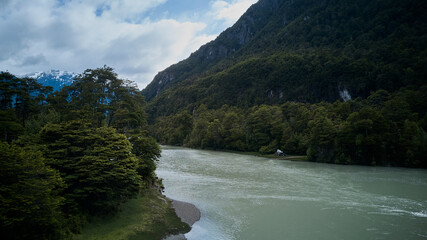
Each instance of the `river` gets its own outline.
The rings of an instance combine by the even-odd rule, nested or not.
[[[327,240],[376,239],[427,239],[427,170],[412,169],[332,165],[307,162],[296,162],[270,159],[224,152],[197,150],[175,147],[162,147],[162,154],[156,173],[163,181],[165,188],[165,195],[170,198],[192,203],[200,209],[202,215],[201,220],[195,223],[192,230],[186,236],[188,240],[274,240],[278,239],[289,240],[323,239]]]

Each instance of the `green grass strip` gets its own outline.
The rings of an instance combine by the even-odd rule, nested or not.
[[[160,240],[169,235],[190,232],[190,226],[182,222],[173,209],[171,202],[154,189],[150,190],[145,190],[145,194],[135,199],[132,199],[123,205],[122,209],[119,213],[112,217],[98,219],[94,219],[83,229],[81,234],[75,237],[76,240],[132,240],[136,239],[143,240],[154,240],[158,239]]]

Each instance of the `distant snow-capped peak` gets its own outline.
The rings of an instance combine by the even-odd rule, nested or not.
[[[50,78],[54,78],[59,80],[65,78],[67,79],[73,77],[71,78],[75,78],[78,74],[73,72],[57,70],[51,70],[47,72],[36,72],[23,75],[23,77],[27,77],[37,79],[49,77]]]
[[[52,86],[54,89],[54,91],[60,90],[63,86],[71,85],[75,78],[78,74],[73,72],[57,70],[51,70],[47,72],[36,72],[23,75],[22,77],[34,78],[36,80],[41,84],[44,86]]]

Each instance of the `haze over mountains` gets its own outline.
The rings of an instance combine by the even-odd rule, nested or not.
[[[383,89],[393,92],[404,86],[420,86],[425,84],[427,57],[427,31],[426,4],[419,0],[400,1],[396,0],[369,1],[337,0],[261,0],[255,4],[230,28],[226,30],[213,41],[203,46],[188,58],[160,72],[142,92],[150,103],[149,111],[155,116],[172,114],[184,109],[191,110],[203,103],[212,108],[218,108],[225,104],[241,107],[248,107],[260,104],[279,104],[288,101],[311,102],[346,100],[359,97],[365,98],[373,91]]]

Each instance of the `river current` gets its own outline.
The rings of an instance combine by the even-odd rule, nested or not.
[[[192,203],[200,209],[202,217],[186,235],[188,240],[270,240],[343,239],[427,239],[427,171],[414,169],[352,166],[346,166],[270,159],[224,152],[197,150],[175,147],[162,147],[162,155],[155,173],[164,180],[165,194],[169,198]]]

